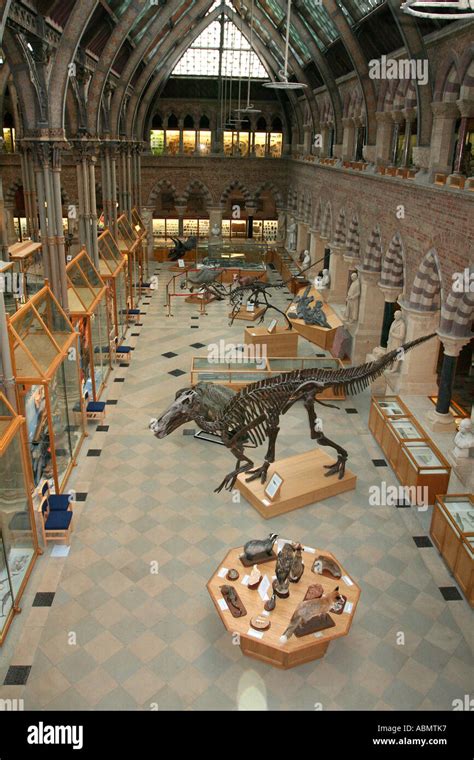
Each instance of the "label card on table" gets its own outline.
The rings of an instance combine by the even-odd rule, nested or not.
[[[263,638],[264,632],[262,631],[258,631],[252,628],[249,628],[247,632],[247,634],[254,637],[254,638],[261,639]]]
[[[345,575],[343,576],[342,576],[341,580],[343,580],[346,585],[350,586],[354,585],[352,580],[351,580],[349,576]]]
[[[250,577],[249,575],[245,575],[241,581],[242,585],[246,586],[248,585],[249,577]]]
[[[218,577],[223,578],[227,575],[228,569],[224,567],[223,567],[219,570],[218,575]]]
[[[270,581],[267,575],[265,575],[260,583],[259,587],[258,588],[258,592],[262,600],[265,601],[269,598],[267,592],[270,587]]]
[[[224,598],[223,598],[218,601],[218,604],[221,610],[224,611],[229,610],[229,608]]]
[[[308,553],[315,554],[316,552],[316,550],[314,548],[306,546],[303,546],[303,551],[307,552]]]
[[[179,268],[183,268],[185,267],[185,263],[183,259],[178,259],[178,264]]]
[[[347,601],[344,608],[343,612],[349,614],[352,612],[353,608],[353,603],[348,601]]]

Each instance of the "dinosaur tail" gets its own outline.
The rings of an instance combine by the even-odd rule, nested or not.
[[[397,361],[402,360],[405,353],[415,347],[435,337],[436,337],[436,332],[429,335],[420,337],[404,344],[399,348],[389,352],[375,361],[349,368],[341,371],[339,377],[327,383],[327,387],[333,388],[336,395],[342,395],[344,392],[349,395],[354,395],[365,389],[387,369],[388,369]]]

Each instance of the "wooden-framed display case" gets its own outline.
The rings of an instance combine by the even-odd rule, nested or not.
[[[121,252],[127,259],[129,288],[128,288],[129,308],[137,308],[141,298],[142,272],[142,262],[143,256],[142,243],[142,239],[130,223],[126,215],[122,214],[117,221],[117,243]]]
[[[238,390],[253,382],[298,369],[320,368],[337,370],[343,368],[342,362],[338,359],[315,357],[265,357],[260,359],[246,360],[241,355],[230,361],[226,358],[215,360],[205,356],[198,357],[194,356],[192,360],[191,371],[191,384],[194,385],[200,382],[209,382],[224,385]],[[329,389],[318,395],[318,398],[345,399],[345,395],[335,395],[333,389]]]
[[[473,585],[474,571],[474,496],[470,494],[449,494],[437,496],[433,508],[430,529],[430,535],[434,543],[450,570],[453,574],[471,606],[474,606],[474,589]]]
[[[21,305],[22,285],[22,278],[20,274],[19,266],[18,262],[8,261],[0,261],[0,291],[3,295],[6,313],[11,315],[14,314]]]
[[[74,326],[79,334],[80,362],[83,395],[95,402],[99,399],[111,369],[111,339],[107,301],[107,288],[84,248],[66,267],[69,307],[70,315]]]
[[[18,266],[21,279],[21,301],[24,303],[44,286],[45,278],[43,263],[41,243],[29,240],[15,243],[8,248],[9,256],[11,261],[15,262]]]
[[[386,418],[384,427],[382,429],[381,440],[380,445],[393,469],[397,470],[401,448],[401,444],[405,442],[418,441],[426,439],[426,433],[413,417],[409,416],[406,417]]]
[[[147,248],[145,244],[147,239],[147,230],[145,224],[142,219],[137,208],[135,206],[132,210],[132,222],[133,228],[139,237],[142,244],[142,255],[141,259],[142,271],[142,282],[148,280],[148,265]]]
[[[380,398],[372,397],[368,426],[376,441],[381,445],[384,428],[388,418],[395,419],[401,417],[411,417],[411,413],[404,403],[396,396],[385,396]]]
[[[74,465],[85,435],[85,417],[80,374],[78,336],[67,316],[47,285],[7,320],[14,377],[16,384],[19,410],[26,420],[27,432],[35,487],[44,479],[53,480],[56,493],[62,493]]]
[[[31,468],[27,447],[24,418],[16,413],[4,396],[0,392],[0,590],[0,646],[4,641],[8,630],[16,613],[20,612],[19,603],[38,555],[42,553],[38,544],[32,498],[32,487]]]
[[[117,244],[108,228],[98,237],[99,267],[99,273],[108,286],[108,292],[110,317],[113,333],[112,337],[117,339],[119,343],[124,339],[128,328],[127,317],[127,290],[128,284],[127,271],[127,260],[121,254]]]
[[[427,504],[433,504],[437,494],[447,492],[451,470],[451,466],[431,440],[427,438],[423,440],[406,441],[402,443],[395,473],[402,484],[409,487],[427,490]]]

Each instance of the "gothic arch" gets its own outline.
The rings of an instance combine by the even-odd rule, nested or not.
[[[440,267],[436,250],[433,247],[425,256],[421,262],[415,277],[409,299],[409,304],[420,311],[434,311],[438,310],[442,301],[442,283]]]
[[[363,261],[363,270],[371,272],[380,272],[382,267],[382,247],[381,232],[378,223],[372,230],[367,243]]]
[[[223,192],[220,199],[220,204],[224,207],[233,191],[237,190],[241,192],[244,197],[246,203],[251,203],[253,200],[252,195],[243,183],[237,180],[233,180],[230,184],[229,183]]]
[[[166,179],[162,179],[157,182],[153,187],[148,197],[147,206],[155,206],[157,199],[163,190],[167,190],[173,194],[175,201],[177,200],[178,196],[176,188],[170,181]]]
[[[283,207],[284,203],[282,195],[280,191],[274,182],[270,181],[266,181],[260,185],[255,192],[255,200],[257,200],[262,192],[266,191],[271,192],[273,196],[277,207]]]
[[[338,247],[344,247],[346,243],[346,216],[344,208],[341,208],[337,219],[335,228],[333,244]]]
[[[207,206],[211,206],[214,204],[214,200],[210,191],[206,185],[202,181],[198,180],[194,180],[189,183],[184,192],[182,198],[183,204],[187,204],[191,193],[200,192],[205,199]]]
[[[327,201],[322,219],[321,226],[321,237],[325,239],[330,240],[332,236],[332,211],[331,202]]]
[[[474,293],[466,292],[455,293],[451,290],[446,300],[441,309],[440,333],[457,337],[471,336],[471,327],[474,317]]]
[[[403,293],[405,280],[404,273],[404,252],[403,243],[399,232],[396,232],[390,242],[382,262],[380,285],[387,287],[398,288]]]
[[[354,214],[350,223],[346,241],[346,255],[352,259],[360,259],[360,245],[359,222],[357,214]]]

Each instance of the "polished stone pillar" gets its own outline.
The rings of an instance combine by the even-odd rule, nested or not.
[[[353,117],[342,118],[343,131],[342,154],[342,160],[347,161],[353,161],[355,140],[355,122]]]
[[[405,117],[405,130],[403,148],[403,153],[401,165],[402,167],[407,168],[411,163],[410,150],[411,142],[411,138],[413,131],[413,124],[416,117],[416,113],[415,109],[404,109],[403,113]]]
[[[455,134],[455,127],[456,121],[459,115],[459,110],[456,102],[432,102],[431,107],[433,114],[433,124],[430,151],[429,167],[431,179],[433,179],[436,173],[450,174],[452,169]]]
[[[471,335],[464,337],[458,337],[443,334],[438,329],[438,333],[443,345],[444,354],[440,372],[436,406],[434,410],[428,413],[427,420],[429,427],[433,430],[443,431],[454,430],[455,426],[454,419],[450,413],[450,406],[452,398],[452,392],[458,357],[461,350],[471,339]]]
[[[397,159],[398,141],[400,133],[401,125],[405,119],[404,115],[402,111],[392,111],[391,114],[393,123],[391,147],[390,166],[397,166]]]
[[[344,255],[346,248],[332,244],[330,246],[331,253],[329,267],[329,272],[331,281],[328,296],[329,303],[340,304],[344,304],[345,302],[348,289],[349,271],[350,266]],[[322,255],[324,255],[324,249],[327,243],[323,237]]]

